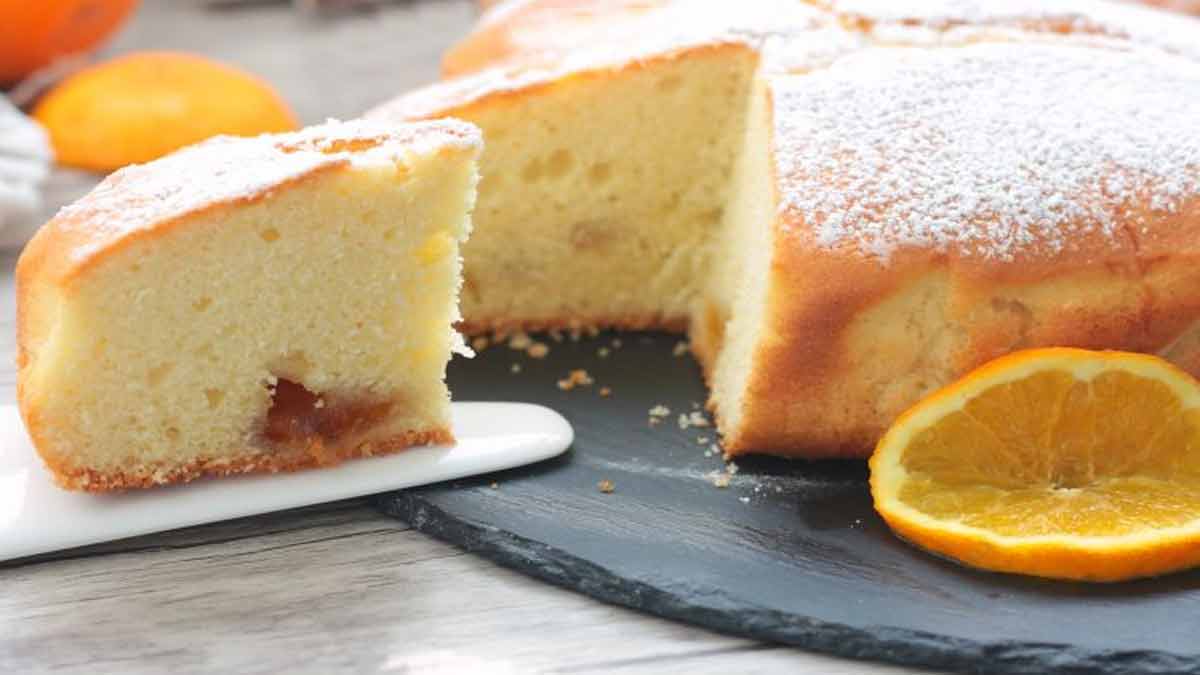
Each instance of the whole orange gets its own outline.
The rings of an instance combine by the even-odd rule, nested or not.
[[[246,136],[296,129],[297,119],[286,103],[267,82],[247,72],[198,55],[172,52],[134,52],[81,70],[61,82],[39,101],[32,114],[48,131],[58,161],[64,165],[105,172],[130,164],[150,161],[185,146],[219,134]]]
[[[11,84],[24,78],[37,69],[50,64],[56,59],[92,50],[124,23],[138,5],[139,0],[0,0],[0,85]]]

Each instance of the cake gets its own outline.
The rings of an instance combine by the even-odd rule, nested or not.
[[[465,255],[464,327],[471,332],[575,326],[688,330],[710,386],[710,399],[728,455],[763,452],[792,457],[864,457],[895,416],[927,393],[989,359],[1023,347],[1058,345],[1154,351],[1200,375],[1200,278],[1193,272],[1200,249],[1200,22],[1136,5],[1084,0],[997,3],[978,0],[861,0],[705,2],[697,0],[509,0],[486,11],[475,30],[446,54],[443,81],[378,106],[367,117],[395,122],[453,117],[478,124],[486,137],[475,229]]]
[[[1200,308],[1200,138],[1190,132],[1200,112],[1200,66],[1157,52],[1124,52],[1067,45],[980,44],[952,49],[873,49],[846,58],[817,73],[772,75],[762,81],[728,218],[728,243],[692,335],[708,368],[727,450],[789,453],[794,448],[818,448],[824,456],[861,456],[899,414],[922,397],[992,358],[1026,347],[1058,345],[1161,353],[1194,373],[1200,373],[1200,351],[1193,335]]]
[[[391,126],[362,122],[325,124],[292,134],[213,139],[150,163],[121,169],[44,226],[22,254],[17,267],[19,406],[33,443],[58,482],[66,488],[93,491],[137,488],[236,473],[289,471],[452,440],[444,370],[452,350],[458,347],[456,294],[460,283],[459,246],[468,234],[480,140],[477,129],[451,120]]]

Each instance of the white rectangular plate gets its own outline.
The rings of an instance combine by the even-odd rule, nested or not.
[[[392,455],[349,461],[332,468],[280,474],[241,476],[124,493],[97,495],[65,491],[55,486],[28,438],[15,406],[0,406],[0,561],[139,535],[416,486],[517,467],[562,454],[573,442],[573,430],[564,418],[552,410],[530,403],[453,403],[453,430],[458,442],[455,446],[414,448]]]

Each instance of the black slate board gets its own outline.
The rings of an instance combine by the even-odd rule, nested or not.
[[[676,418],[705,399],[701,376],[689,356],[674,356],[675,335],[622,335],[623,347],[611,349],[612,335],[555,344],[546,360],[536,360],[503,346],[489,348],[473,361],[455,360],[449,378],[458,400],[518,400],[545,404],[562,412],[576,428],[577,441],[567,455],[533,467],[376,497],[376,506],[428,533],[530,575],[607,601],[725,632],[850,657],[973,672],[1133,673],[1200,673],[1200,571],[1127,584],[1103,586],[1050,582],[969,570],[918,551],[895,538],[873,512],[862,462],[793,462],[764,458],[744,460],[727,488],[717,489],[708,474],[725,470],[719,455],[707,456],[697,437],[716,438],[712,428],[680,429]],[[555,382],[577,367],[588,370],[596,384],[563,392]],[[673,411],[659,426],[648,425],[648,410],[661,403]],[[611,480],[616,492],[603,495],[596,484]],[[598,396],[600,386],[612,387],[611,398]],[[600,346],[613,350],[606,359],[596,355]]]

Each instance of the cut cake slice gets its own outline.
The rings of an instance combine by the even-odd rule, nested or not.
[[[452,440],[444,367],[460,339],[451,326],[458,320],[459,246],[467,237],[481,141],[476,128],[453,120],[402,125],[333,122],[293,134],[211,140],[151,163],[120,170],[44,226],[22,255],[17,270],[20,408],[35,446],[64,488],[100,491],[188,481],[201,476],[291,470]]]

